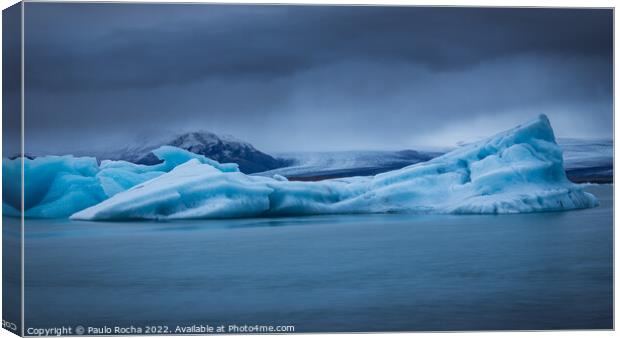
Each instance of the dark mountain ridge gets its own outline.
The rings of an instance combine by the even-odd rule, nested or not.
[[[186,133],[176,136],[167,141],[158,144],[154,144],[147,146],[128,148],[118,153],[114,156],[107,156],[109,159],[129,161],[134,163],[150,165],[161,162],[150,152],[160,146],[167,145],[174,146],[198,154],[202,155],[222,163],[237,163],[241,172],[248,174],[271,170],[288,165],[288,161],[275,158],[265,153],[258,150],[251,144],[237,139],[231,136],[219,135],[210,132],[202,131]]]

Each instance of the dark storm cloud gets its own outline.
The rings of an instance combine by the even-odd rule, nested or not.
[[[343,60],[366,59],[381,62],[403,61],[425,65],[437,71],[447,71],[471,66],[484,61],[504,56],[530,52],[611,56],[611,11],[579,10],[492,9],[343,7],[238,6],[190,5],[28,4],[27,45],[29,68],[28,86],[49,90],[100,89],[126,87],[146,87],[198,81],[210,77],[278,77],[332,62]]]
[[[489,116],[488,129],[504,126],[497,119],[513,123],[545,111],[569,134],[610,137],[612,73],[612,14],[611,10],[370,7],[177,5],[114,4],[55,4],[29,3],[26,7],[26,69],[27,109],[34,146],[45,141],[53,124],[60,143],[99,131],[116,140],[127,140],[127,135],[166,128],[174,130],[200,128],[235,134],[270,149],[282,149],[283,138],[288,148],[305,148],[311,139],[315,148],[406,147],[431,137],[429,132],[445,130],[458,135],[449,125]]]

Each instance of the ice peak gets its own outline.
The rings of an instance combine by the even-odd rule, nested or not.
[[[503,140],[507,143],[526,143],[534,139],[544,140],[549,142],[556,143],[553,129],[548,117],[544,114],[540,114],[536,118],[496,134],[492,136],[473,141],[461,141],[457,143],[457,146],[465,148],[473,146],[480,146],[486,143],[499,143],[499,141]]]

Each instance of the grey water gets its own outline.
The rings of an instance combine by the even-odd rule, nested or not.
[[[288,218],[115,223],[79,222],[63,220],[27,220],[25,227],[25,327],[32,328],[63,326],[168,326],[172,331],[178,325],[295,325],[295,332],[484,330],[612,329],[613,322],[613,185],[601,185],[588,188],[602,202],[598,208],[565,212],[509,215],[412,215],[408,214],[324,216]]]

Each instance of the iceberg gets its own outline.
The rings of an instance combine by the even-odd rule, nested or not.
[[[464,146],[432,160],[374,176],[345,178],[311,182],[289,181],[280,176],[270,177],[245,175],[234,168],[168,148],[158,154],[164,159],[158,175],[147,180],[146,174],[156,171],[155,167],[141,167],[124,163],[113,163],[124,171],[105,176],[114,183],[100,181],[102,193],[86,179],[82,184],[85,190],[99,197],[101,193],[112,196],[75,213],[69,218],[79,220],[104,221],[150,219],[154,220],[286,216],[327,214],[408,212],[413,213],[494,214],[558,211],[595,207],[598,203],[595,197],[567,179],[563,166],[562,152],[557,144],[548,117],[542,115],[534,120],[476,143]],[[123,176],[124,172],[132,171],[139,176]],[[68,180],[57,184],[64,188]],[[112,163],[100,166],[110,168]],[[120,191],[141,180],[126,190]]]
[[[79,211],[99,203],[138,184],[155,178],[190,160],[194,160],[222,172],[238,172],[238,166],[234,164],[222,164],[197,154],[171,146],[162,146],[152,152],[162,162],[151,166],[136,164],[124,161],[102,161],[100,165],[94,157],[54,156],[47,156],[31,159],[25,158],[23,162],[24,168],[24,216],[35,218],[65,218]],[[3,214],[18,217],[21,204],[19,191],[20,187],[15,178],[19,178],[22,164],[21,159],[3,159]]]

